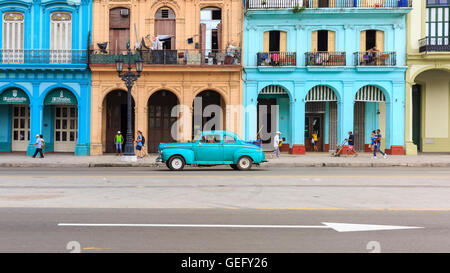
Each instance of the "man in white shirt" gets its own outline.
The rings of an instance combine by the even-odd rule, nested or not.
[[[278,159],[280,156],[280,149],[279,145],[280,141],[280,136],[281,132],[279,131],[277,131],[275,137],[274,135],[273,143],[274,147],[274,151],[272,152],[271,156],[273,159],[273,155],[276,154]]]
[[[36,136],[36,140],[35,144],[31,145],[34,146],[36,146],[36,150],[33,156],[31,157],[35,158],[38,153],[40,154],[40,158],[44,158],[44,156],[42,150],[42,139],[38,133]]]

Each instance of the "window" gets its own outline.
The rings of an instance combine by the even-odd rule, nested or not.
[[[14,12],[6,12],[3,16],[3,35],[2,39],[3,45],[3,49],[6,50],[3,55],[3,62],[8,63],[19,63],[23,62],[24,35],[24,16],[22,13]]]
[[[280,32],[278,31],[270,31],[269,34],[269,51],[272,52],[276,52],[280,51]]]
[[[263,43],[263,51],[266,52],[286,52],[287,50],[287,33],[282,31],[266,31],[268,32],[264,32]]]
[[[366,38],[365,45],[367,50],[372,48],[376,46],[376,31],[374,30],[367,30],[366,33]]]
[[[234,137],[230,135],[224,135],[224,143],[235,143],[236,141]]]
[[[317,47],[318,51],[328,52],[328,31],[324,30],[320,30],[319,32],[318,30],[318,38]]]
[[[441,1],[435,0],[433,1],[427,1],[428,6],[426,10],[426,19],[425,17],[426,25],[426,35],[429,39],[427,40],[430,45],[449,45],[449,11],[450,9],[449,0]]]
[[[200,143],[220,143],[221,139],[221,136],[219,135],[204,135],[200,141]]]
[[[72,17],[70,13],[64,12],[56,12],[51,14],[50,37],[50,49],[52,50],[51,55],[51,63],[67,63],[71,61],[71,54],[69,51],[72,47]]]

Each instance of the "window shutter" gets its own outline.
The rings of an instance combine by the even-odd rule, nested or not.
[[[263,52],[269,52],[269,34],[270,32],[268,31],[266,32],[264,32],[263,41]]]
[[[317,51],[318,45],[318,31],[313,31],[311,35],[311,51]]]
[[[366,50],[366,31],[361,31],[360,34],[360,52],[365,52]]]
[[[282,31],[280,31],[280,47],[279,45],[280,52],[286,52],[287,50],[287,33]]]
[[[201,56],[201,63],[203,64],[205,61],[205,56],[206,38],[206,24],[202,23],[200,25],[200,31],[199,44]]]
[[[219,23],[217,26],[217,34],[218,48],[219,52],[222,51],[222,23]]]
[[[328,52],[334,52],[335,50],[335,32],[333,31],[328,31]]]
[[[376,46],[379,51],[382,52],[384,51],[384,32],[382,31],[377,30],[376,33]]]

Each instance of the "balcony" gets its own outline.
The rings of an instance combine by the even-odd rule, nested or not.
[[[4,66],[5,65],[18,67],[23,66],[38,66],[42,69],[42,65],[87,65],[87,50],[59,50],[37,49],[12,50],[8,49],[0,49],[0,65]]]
[[[257,53],[257,65],[260,66],[296,66],[296,52],[261,52]]]
[[[365,52],[355,52],[354,55],[354,65],[357,66],[396,66],[396,52],[383,52],[371,51],[367,51]]]
[[[305,66],[346,66],[346,53],[344,52],[306,52],[305,55]]]
[[[412,8],[412,0],[247,0],[247,9],[265,9],[288,8],[299,8],[303,6],[306,8]]]
[[[153,50],[137,51],[133,52],[132,63],[140,57],[144,60],[144,64],[151,65],[194,65],[198,66],[203,65],[219,66],[230,65],[241,65],[241,59],[240,50],[236,48],[229,48],[225,51],[211,50],[199,50],[195,49],[191,50]],[[104,53],[97,51],[91,51],[89,55],[89,64],[114,64],[120,55],[126,64],[128,60],[126,55],[126,51],[121,54],[114,54]]]
[[[426,37],[419,40],[419,52],[450,52],[450,45],[449,43],[450,37],[446,36],[441,36],[439,37]]]

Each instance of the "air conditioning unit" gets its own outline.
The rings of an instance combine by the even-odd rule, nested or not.
[[[129,10],[127,9],[121,9],[120,11],[120,15],[123,16],[128,16],[129,14]]]

